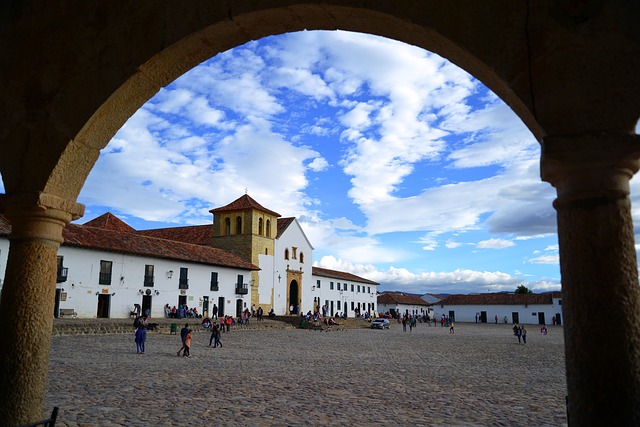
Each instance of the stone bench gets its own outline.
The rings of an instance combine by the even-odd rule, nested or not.
[[[73,318],[77,317],[77,314],[75,310],[76,309],[62,308],[60,309],[59,310],[59,316],[61,317],[68,316],[72,316]]]

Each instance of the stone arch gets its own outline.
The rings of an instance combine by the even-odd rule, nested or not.
[[[53,302],[49,282],[56,270],[55,256],[63,225],[83,213],[74,203],[98,155],[125,121],[162,87],[212,55],[264,36],[308,29],[340,29],[375,34],[415,45],[439,54],[471,73],[504,100],[542,143],[542,177],[558,189],[558,222],[566,322],[569,410],[573,423],[640,424],[640,346],[635,338],[640,331],[638,283],[627,182],[638,169],[640,139],[633,133],[640,114],[640,78],[640,40],[637,29],[640,5],[632,0],[540,1],[515,2],[511,0],[452,2],[443,1],[267,0],[244,2],[225,0],[191,3],[175,0],[132,2],[116,7],[105,2],[43,1],[0,2],[0,58],[9,58],[0,65],[0,169],[6,192],[0,199],[0,209],[12,219],[13,232],[0,318],[9,325],[0,336],[0,348],[9,348],[11,342],[18,342],[16,352],[34,357],[26,363],[12,361],[8,351],[0,351],[2,388],[9,390],[0,397],[0,417],[9,424],[22,424],[37,419],[42,412],[47,367],[45,347],[50,343]],[[599,309],[613,314],[611,320],[622,332],[616,334],[591,320],[591,314]],[[20,319],[26,339],[17,341],[11,332],[18,329],[14,319]],[[34,285],[21,290],[19,280]],[[587,235],[586,229],[599,229],[597,235]],[[606,348],[608,357],[598,358]],[[613,387],[610,378],[620,380]],[[26,262],[38,258],[39,264]]]
[[[63,138],[60,134],[47,154],[47,163],[37,165],[38,173],[30,179],[30,188],[24,190],[42,191],[69,200],[75,200],[99,154],[99,150],[105,147],[110,139],[132,114],[159,90],[201,62],[216,54],[257,38],[285,32],[318,29],[340,29],[369,33],[394,39],[418,46],[441,55],[471,73],[501,97],[521,118],[539,139],[545,133],[528,106],[529,91],[521,88],[519,95],[513,87],[514,79],[523,79],[526,69],[500,70],[503,64],[487,62],[493,60],[481,46],[499,46],[499,40],[485,40],[477,46],[472,46],[473,40],[465,40],[462,34],[483,23],[470,21],[466,30],[452,28],[442,31],[448,24],[443,18],[444,10],[424,22],[413,22],[406,8],[391,9],[370,7],[354,8],[349,1],[338,1],[331,4],[299,4],[276,0],[268,9],[250,4],[237,10],[232,6],[225,14],[202,7],[185,10],[182,6],[171,14],[172,34],[158,34],[167,31],[164,14],[179,6],[170,1],[166,10],[140,5],[134,12],[149,18],[142,30],[145,34],[135,34],[141,38],[159,37],[164,43],[149,45],[126,65],[118,62],[104,72],[114,74],[97,88],[83,88],[83,92],[71,94],[82,100],[79,111],[76,103],[54,106],[64,111],[66,132]],[[20,191],[26,183],[14,181],[11,165],[0,163],[8,194]],[[124,56],[130,49],[130,40],[111,40],[113,49]],[[511,25],[500,32],[500,39],[511,37],[521,41],[520,29]],[[508,14],[502,13],[495,16],[497,20],[514,21],[517,15],[525,16],[525,10],[515,10]],[[523,52],[514,53],[514,49],[506,49],[510,57],[501,59],[521,63],[526,59]],[[193,17],[205,13],[209,20]],[[499,34],[484,34],[489,39]],[[52,129],[41,129],[46,134]],[[68,109],[78,110],[75,114]],[[77,58],[87,60],[98,58]]]

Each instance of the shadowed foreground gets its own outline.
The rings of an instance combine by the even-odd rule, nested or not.
[[[542,337],[536,327],[530,326],[527,345],[518,345],[509,325],[456,324],[456,333],[450,336],[448,328],[420,325],[410,333],[403,333],[401,324],[392,323],[391,330],[354,329],[325,332],[302,330],[244,330],[222,335],[223,348],[208,348],[209,334],[201,332],[194,335],[191,358],[176,357],[180,336],[148,333],[146,355],[136,355],[133,334],[53,337],[45,414],[55,405],[60,406],[59,426],[202,425],[365,425],[389,423],[400,425],[456,426],[495,425],[521,426],[566,425],[565,399],[566,391],[562,329],[550,327],[548,335]]]

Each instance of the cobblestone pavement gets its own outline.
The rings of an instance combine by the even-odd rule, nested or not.
[[[448,328],[419,325],[410,334],[394,323],[390,330],[353,329],[324,332],[304,330],[256,330],[234,331],[222,335],[223,348],[208,348],[209,333],[195,333],[191,358],[176,357],[180,343],[177,335],[148,333],[146,354],[136,355],[133,334],[65,336],[54,337],[50,357],[50,371],[44,416],[56,405],[60,407],[58,426],[222,425],[227,426],[364,426],[390,424],[405,426],[566,426],[563,339],[561,327],[549,327],[549,335],[543,336],[531,325],[527,344],[518,344],[508,325],[456,324],[455,334],[449,334]]]

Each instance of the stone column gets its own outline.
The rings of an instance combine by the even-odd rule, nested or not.
[[[566,367],[569,421],[571,425],[640,425],[640,293],[629,191],[629,181],[640,165],[640,137],[633,135],[589,135],[545,137],[542,144],[541,176],[556,188],[558,197],[554,203],[557,212],[562,284]]]
[[[0,305],[0,380],[0,418],[2,425],[18,425],[42,419],[48,372],[48,360],[52,331],[57,265],[57,251],[62,239],[62,229],[73,219],[82,216],[83,206],[56,197],[42,193],[16,196],[5,196],[1,199],[3,212],[11,222],[10,246]]]

